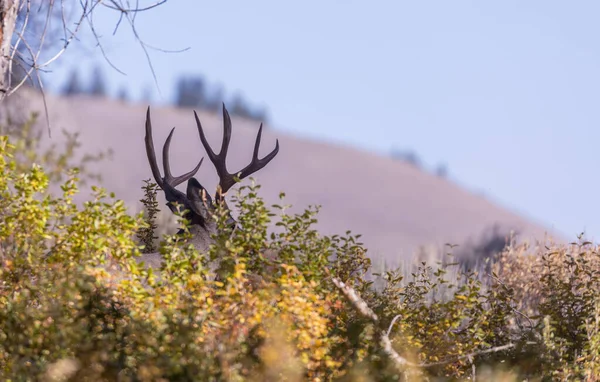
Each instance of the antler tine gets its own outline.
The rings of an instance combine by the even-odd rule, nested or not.
[[[216,170],[220,180],[220,186],[224,179],[227,179],[231,177],[226,168],[226,157],[231,137],[231,120],[225,107],[223,107],[224,127],[223,138],[219,154],[215,154],[207,140],[200,121],[195,110],[194,113],[201,141],[208,155]]]
[[[279,150],[279,145],[277,139],[275,149],[262,159],[258,158],[263,125],[261,124],[257,135],[253,155],[252,162],[239,172],[231,174],[227,171],[226,164],[226,157],[231,137],[231,130],[232,128],[230,116],[224,104],[223,109],[224,129],[222,145],[219,154],[215,154],[207,141],[200,121],[196,112],[194,111],[195,118],[202,143],[206,150],[211,161],[214,165],[219,177],[219,186],[216,198],[220,199],[236,182],[234,176],[238,174],[240,180],[263,168],[275,157]]]
[[[219,156],[223,163],[223,168],[226,169],[225,163],[228,150],[231,138],[231,134],[232,126],[231,119],[229,114],[223,102],[223,110],[224,130],[222,143],[220,152]]]
[[[175,186],[179,185],[181,183],[190,179],[194,176],[201,166],[204,158],[201,158],[201,159],[195,168],[190,171],[189,172],[177,177],[175,177],[174,176],[172,185]]]
[[[204,158],[202,158],[196,167],[190,171],[182,175],[177,177],[173,177],[170,168],[170,164],[169,153],[171,140],[175,129],[175,127],[173,127],[168,136],[163,147],[163,166],[165,175],[164,180],[173,187],[175,187],[185,181],[191,178],[199,169],[202,163]]]
[[[175,128],[174,126],[170,132],[163,146],[162,154],[163,164],[164,175],[164,179],[168,184],[173,178],[170,169],[170,163],[169,156],[170,144]]]
[[[148,107],[147,111],[145,129],[145,141],[146,151],[148,159],[154,179],[161,189],[163,188],[163,182],[161,174],[157,164],[152,135],[152,127],[150,115],[150,107]]]
[[[152,129],[150,117],[150,108],[148,106],[146,122],[146,134],[145,139],[147,155],[154,178],[158,185],[164,190],[165,183],[171,187],[175,187],[185,181],[190,179],[199,170],[204,158],[202,158],[194,169],[178,177],[173,177],[170,168],[170,163],[169,154],[170,144],[175,128],[173,127],[163,146],[163,167],[165,175],[163,179],[161,175],[156,160],[152,135]]]
[[[267,155],[261,159],[258,158],[259,151],[261,140],[262,131],[263,125],[261,123],[256,139],[253,153],[253,157],[249,165],[240,171],[240,179],[244,178],[261,169],[267,165],[277,154],[279,150],[279,146],[278,139],[276,141],[276,148]]]

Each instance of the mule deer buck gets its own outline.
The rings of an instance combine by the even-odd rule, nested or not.
[[[175,213],[177,204],[185,211],[183,217],[190,222],[191,242],[200,253],[208,249],[212,241],[211,236],[217,231],[216,223],[211,217],[211,213],[220,202],[228,209],[225,199],[226,194],[232,186],[236,184],[235,175],[240,180],[245,178],[266,166],[277,154],[279,150],[279,144],[277,139],[275,149],[261,159],[258,158],[262,132],[262,122],[258,131],[254,148],[252,159],[248,165],[236,173],[229,173],[226,166],[226,160],[230,142],[232,125],[228,111],[223,104],[223,116],[224,132],[220,152],[215,154],[207,140],[200,121],[196,112],[194,114],[201,143],[204,147],[210,160],[213,164],[219,177],[219,182],[213,199],[203,186],[194,176],[202,164],[204,157],[191,171],[179,176],[173,176],[170,169],[169,152],[171,140],[175,129],[174,126],[163,144],[162,156],[164,177],[162,176],[157,163],[152,134],[152,126],[149,107],[147,111],[145,129],[145,144],[147,156],[154,179],[158,185],[163,191],[169,208]],[[151,267],[159,269],[162,261],[160,253],[143,254],[141,260]],[[187,180],[186,194],[175,188]],[[229,214],[229,224],[234,227],[236,222]]]

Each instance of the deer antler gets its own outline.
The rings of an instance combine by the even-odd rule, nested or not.
[[[277,154],[279,150],[278,140],[276,140],[276,146],[274,150],[263,158],[259,160],[258,155],[260,144],[263,124],[261,124],[257,135],[251,162],[239,172],[232,174],[227,171],[226,164],[226,159],[231,137],[231,130],[232,126],[230,116],[223,103],[224,133],[221,148],[219,154],[215,154],[207,141],[200,121],[196,112],[194,111],[195,118],[202,143],[207,152],[209,158],[214,165],[219,177],[219,185],[217,191],[216,198],[219,202],[226,193],[236,182],[233,176],[237,175],[240,180],[265,167]]]
[[[180,176],[174,177],[171,172],[170,167],[169,152],[170,144],[175,128],[174,126],[164,144],[162,153],[163,161],[164,177],[162,177],[157,164],[152,134],[152,127],[150,115],[150,107],[148,107],[146,116],[145,135],[145,140],[146,152],[153,175],[156,182],[166,194],[167,200],[171,201],[170,196],[175,197],[172,199],[177,199],[176,197],[186,196],[183,193],[175,189],[176,186],[193,177],[199,169],[202,163],[204,158],[202,158],[196,167],[192,170]]]

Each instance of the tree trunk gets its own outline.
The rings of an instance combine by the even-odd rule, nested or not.
[[[0,0],[0,102],[2,102],[10,89],[8,90],[10,73],[11,48],[12,38],[16,23],[20,0]]]

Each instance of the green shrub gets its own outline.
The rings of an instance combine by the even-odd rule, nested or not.
[[[78,191],[77,171],[61,169],[62,196],[51,196],[47,189],[53,179],[38,164],[19,165],[19,152],[2,136],[0,140],[0,369],[2,380],[134,380],[144,381],[167,380],[289,381],[310,380],[469,380],[476,374],[480,380],[493,380],[491,369],[502,368],[506,380],[596,380],[600,352],[598,263],[597,248],[585,243],[543,251],[511,245],[492,263],[490,275],[482,269],[462,270],[455,263],[419,264],[408,278],[406,269],[390,269],[370,279],[371,263],[358,235],[324,236],[314,229],[318,208],[313,206],[300,214],[288,214],[286,205],[267,206],[259,196],[259,185],[242,186],[232,203],[240,216],[236,230],[227,227],[227,211],[219,207],[213,215],[220,229],[208,253],[199,253],[185,241],[188,223],[181,219],[183,235],[165,235],[159,248],[164,260],[159,277],[136,260],[143,248],[134,237],[154,238],[151,214],[130,216],[123,203],[97,188],[93,199],[78,207],[71,199]],[[156,188],[146,181],[144,199],[152,207]],[[218,279],[209,278],[209,262],[219,260]],[[277,221],[274,232],[268,229],[273,218]],[[342,289],[334,280],[341,280],[349,289]]]
[[[139,201],[145,206],[144,214],[146,226],[137,230],[137,237],[144,246],[143,253],[151,253],[156,251],[155,241],[159,238],[155,236],[155,232],[158,227],[156,221],[157,215],[159,212],[158,204],[156,195],[159,186],[149,180],[144,180],[146,186],[143,186],[144,194],[144,198]]]

